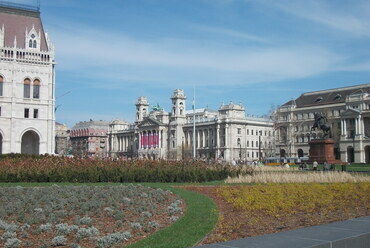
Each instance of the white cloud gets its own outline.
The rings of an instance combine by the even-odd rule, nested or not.
[[[283,1],[263,1],[270,6],[275,7],[292,15],[312,21],[326,26],[331,28],[360,36],[370,37],[370,9],[368,1],[362,1],[348,2],[344,6],[344,2],[332,1],[287,1],[281,0]]]
[[[236,74],[240,76],[239,83],[273,81],[305,77],[329,70],[340,61],[340,57],[326,49],[308,46],[286,47],[282,46],[278,47],[265,45],[257,47],[229,47],[218,44],[211,44],[198,41],[184,41],[165,39],[151,41],[134,39],[126,35],[115,33],[108,33],[101,30],[88,29],[82,26],[75,29],[56,29],[51,32],[51,36],[56,42],[58,69],[72,71],[99,68],[104,68],[105,72],[115,71],[120,67],[124,69],[129,66],[140,68],[140,74],[131,71],[129,77],[133,77],[140,81],[140,77],[151,78],[151,73],[156,74],[156,70],[162,70],[161,77],[171,77],[172,70],[194,73],[199,75],[212,74],[220,76],[227,74]],[[150,69],[146,75],[142,74],[146,67]],[[213,83],[206,79],[205,83]],[[167,70],[167,74],[162,71]]]
[[[199,25],[194,25],[193,27],[196,29],[207,32],[211,33],[215,33],[224,36],[228,36],[241,39],[248,40],[253,42],[264,43],[269,43],[271,42],[262,37],[255,35],[241,32],[234,30],[218,27],[205,26]]]

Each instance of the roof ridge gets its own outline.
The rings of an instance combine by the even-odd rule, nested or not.
[[[354,89],[359,89],[365,87],[370,87],[370,83],[368,83],[364,84],[356,85],[352,86],[348,86],[336,88],[329,89],[316,91],[307,92],[302,94],[302,96],[305,95],[305,96],[310,95],[318,94],[329,93],[337,91],[347,90]]]

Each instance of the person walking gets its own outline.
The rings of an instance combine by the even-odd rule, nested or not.
[[[313,163],[313,171],[317,171],[318,163],[319,162],[315,161]]]

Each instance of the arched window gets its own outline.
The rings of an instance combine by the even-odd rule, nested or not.
[[[37,41],[35,40],[33,40],[33,48],[36,48],[37,46]]]
[[[30,88],[31,80],[27,78],[24,80],[24,98],[30,98]]]
[[[32,39],[30,39],[29,42],[29,48],[32,48],[33,44]]]
[[[40,98],[40,81],[37,79],[35,79],[33,83],[33,98],[38,99]]]
[[[240,138],[238,138],[237,141],[237,145],[240,146],[241,144]]]
[[[0,96],[3,96],[3,81],[4,81],[2,76],[0,76]]]

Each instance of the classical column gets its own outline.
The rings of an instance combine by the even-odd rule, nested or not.
[[[230,125],[226,124],[225,127],[225,142],[224,147],[227,147],[228,145],[228,137],[229,139],[228,134],[229,127],[228,126]]]
[[[217,126],[216,129],[216,138],[215,145],[217,149],[220,145],[219,140],[220,137],[219,136],[219,126]]]
[[[365,134],[365,119],[362,115],[361,122],[361,132],[364,136]]]
[[[346,137],[347,133],[347,126],[346,128],[347,121],[345,118],[343,124],[344,124],[343,127],[344,125],[343,129],[344,127],[344,134]]]
[[[359,123],[358,118],[357,116],[355,119],[355,133],[356,135],[359,134],[359,125],[358,127]]]

